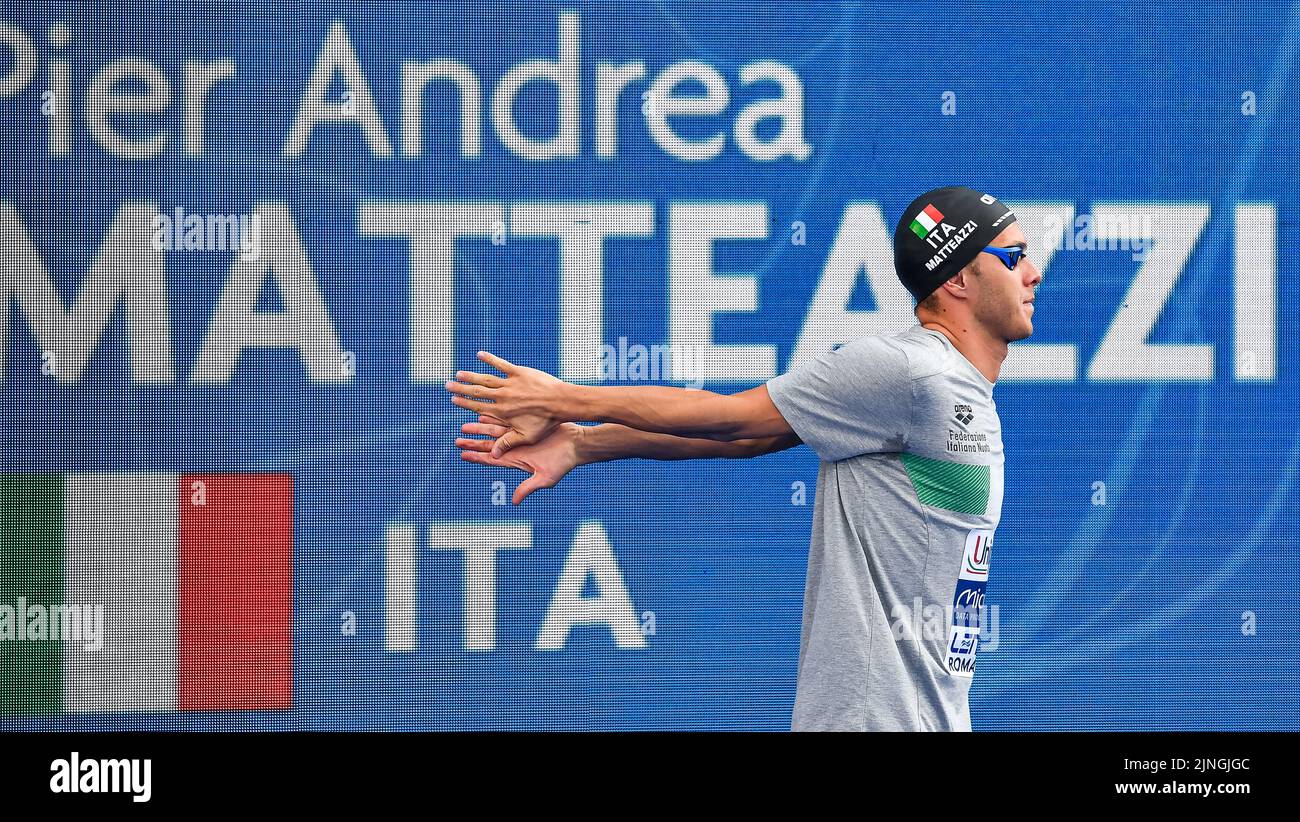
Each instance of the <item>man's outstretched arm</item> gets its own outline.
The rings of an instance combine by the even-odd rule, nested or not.
[[[504,420],[510,430],[498,438],[492,452],[495,457],[518,445],[536,443],[562,422],[585,421],[614,423],[647,432],[727,442],[790,436],[794,432],[771,400],[765,385],[732,395],[670,387],[646,386],[582,386],[569,384],[539,370],[515,365],[485,351],[478,358],[501,371],[505,377],[461,371],[445,386],[453,393],[452,402],[460,407]]]
[[[567,423],[559,426],[538,444],[518,446],[498,458],[490,453],[498,438],[510,431],[499,419],[484,415],[475,423],[465,423],[461,430],[466,434],[486,436],[490,439],[458,438],[455,444],[462,449],[461,458],[467,461],[491,466],[516,468],[532,474],[514,492],[513,501],[517,504],[538,488],[551,488],[576,466],[628,458],[643,458],[659,460],[678,460],[700,458],[749,458],[786,449],[801,443],[795,434],[762,438],[745,439],[726,442],[645,432],[614,424],[583,426]]]
[[[783,435],[722,441],[649,432],[613,423],[605,423],[594,426],[581,426],[583,434],[579,449],[582,460],[579,464],[588,464],[630,458],[643,458],[657,460],[679,460],[709,458],[745,459],[784,450],[801,444],[800,438],[792,432]]]

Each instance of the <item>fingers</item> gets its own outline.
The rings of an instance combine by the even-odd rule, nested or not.
[[[470,411],[480,414],[486,414],[492,410],[492,404],[473,400],[454,394],[450,399],[453,404]]]
[[[508,375],[514,372],[515,366],[510,362],[487,351],[479,351],[477,354],[478,359],[492,366],[502,372]]]
[[[525,498],[535,491],[544,488],[551,487],[554,483],[549,483],[537,474],[533,474],[516,488],[512,496],[512,502],[517,505],[521,503]]]
[[[494,440],[488,439],[477,439],[459,438],[454,441],[456,446],[465,450],[486,453],[490,453],[494,444]]]
[[[509,468],[530,472],[534,469],[511,456],[501,459],[492,457],[485,449],[467,447],[460,454],[462,460],[492,467]],[[491,441],[480,441],[486,442],[490,445]],[[477,441],[466,441],[471,443]]]
[[[518,505],[533,492],[540,489],[552,487],[555,482],[534,473],[517,487],[511,496],[513,504]],[[460,458],[467,462],[494,467],[511,467],[526,470],[523,466],[515,465],[496,459],[485,453],[475,450],[461,451]]]
[[[455,376],[456,380],[489,388],[502,388],[507,383],[504,379],[488,374],[480,374],[475,372],[463,371],[458,371]]]
[[[465,450],[460,453],[460,458],[465,461],[482,465],[496,467],[509,467],[493,458],[488,454],[472,450]]]
[[[504,434],[509,430],[508,426],[493,424],[474,423],[464,423],[461,427],[461,431],[466,434],[487,436],[494,438],[498,438]]]
[[[508,423],[504,420],[488,414],[481,414],[479,417],[479,423],[489,425],[495,425],[504,427],[508,427]]]
[[[491,399],[498,389],[486,387],[478,384],[466,384],[448,380],[445,384],[445,388],[452,393],[467,397],[471,397],[485,399]]]
[[[491,453],[494,458],[500,458],[509,450],[517,445],[526,444],[522,435],[512,430],[497,438]]]

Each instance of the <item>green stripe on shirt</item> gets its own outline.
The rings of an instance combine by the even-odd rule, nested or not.
[[[919,499],[923,504],[961,513],[983,515],[987,509],[990,490],[990,466],[969,464],[933,459],[903,452],[900,456]]]

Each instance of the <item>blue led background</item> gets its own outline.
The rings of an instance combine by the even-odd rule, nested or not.
[[[1006,490],[987,598],[1001,611],[997,647],[982,646],[970,701],[976,730],[1295,730],[1300,707],[1296,654],[1298,406],[1296,256],[1300,135],[1296,115],[1300,3],[1092,3],[1068,9],[1039,3],[654,3],[274,4],[239,6],[17,3],[0,16],[36,44],[41,66],[25,89],[0,98],[0,200],[12,205],[65,303],[71,302],[123,202],[235,215],[271,201],[287,204],[342,347],[356,357],[348,382],[313,382],[297,349],[246,350],[229,382],[197,385],[189,378],[234,256],[231,252],[165,253],[174,383],[132,381],[128,326],[119,310],[79,379],[67,385],[41,372],[41,351],[21,310],[10,304],[0,395],[0,471],[287,471],[295,476],[294,710],[283,712],[85,716],[0,721],[9,729],[787,729],[793,701],[816,457],[805,447],[751,461],[625,462],[586,466],[517,507],[494,504],[493,482],[513,488],[523,474],[462,464],[452,441],[468,414],[450,405],[439,382],[410,379],[410,244],[359,230],[365,202],[651,203],[654,233],[605,243],[603,341],[669,342],[669,210],[674,203],[765,203],[767,237],[716,243],[713,269],[757,280],[757,310],[715,315],[714,342],[775,346],[778,370],[786,370],[847,207],[872,202],[891,229],[912,197],[938,185],[967,184],[1013,203],[1070,203],[1079,215],[1103,203],[1204,204],[1210,215],[1146,342],[1215,346],[1210,380],[1089,380],[1088,368],[1142,264],[1123,251],[1058,250],[1045,270],[1030,342],[1077,346],[1075,379],[1001,379],[995,391],[1006,450]],[[560,361],[559,243],[508,234],[500,246],[485,235],[456,241],[452,338],[456,368],[474,367],[479,348],[555,373]],[[640,80],[621,98],[617,157],[600,157],[595,144],[595,65],[640,61],[648,78],[684,59],[711,64],[729,84],[732,104],[720,115],[673,120],[683,138],[729,134],[717,158],[689,163],[662,151],[644,125]],[[581,17],[580,154],[540,162],[519,157],[499,141],[491,121],[491,88],[516,63],[556,57],[557,19],[567,10]],[[606,625],[576,626],[558,651],[534,647],[576,533],[588,521],[603,528],[639,620],[650,625],[642,648],[619,648]],[[1276,213],[1276,364],[1273,379],[1241,379],[1234,358],[1234,293],[1238,204],[1270,204]],[[345,24],[394,152],[376,158],[356,124],[320,123],[299,158],[283,151],[319,51],[334,20]],[[127,56],[154,62],[172,83],[172,104],[161,113],[119,117],[122,134],[169,133],[167,148],[151,159],[121,159],[97,143],[81,113],[86,84],[106,63]],[[528,523],[532,547],[496,554],[494,649],[464,650],[462,554],[423,546],[433,523]],[[739,81],[741,66],[766,58],[788,65],[802,82],[808,159],[751,160],[730,137],[738,110],[777,91]],[[402,63],[454,58],[472,69],[483,89],[481,157],[460,157],[458,111],[446,87],[425,97],[423,156],[401,153]],[[385,531],[393,523],[420,531],[416,651],[386,650]],[[208,95],[202,156],[182,150],[182,64],[224,59],[238,70]],[[41,94],[53,58],[68,61],[73,95],[69,154],[50,157]],[[542,137],[555,129],[555,97],[540,86],[522,93],[515,110],[521,130]],[[874,312],[880,303],[862,275],[847,309]],[[56,55],[45,36],[53,21],[65,22],[72,37]],[[281,311],[281,295],[268,286],[258,310]],[[22,276],[13,247],[3,249],[6,276]],[[723,393],[753,387],[753,381],[707,383]],[[355,636],[340,631],[342,611],[357,616]],[[807,505],[792,504],[796,482],[807,485]]]

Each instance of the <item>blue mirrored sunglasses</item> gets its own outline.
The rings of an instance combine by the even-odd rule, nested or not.
[[[984,251],[992,254],[998,257],[1008,269],[1014,270],[1021,259],[1025,256],[1026,252],[1024,248],[1019,246],[1004,248],[992,246],[988,246],[983,249]]]

